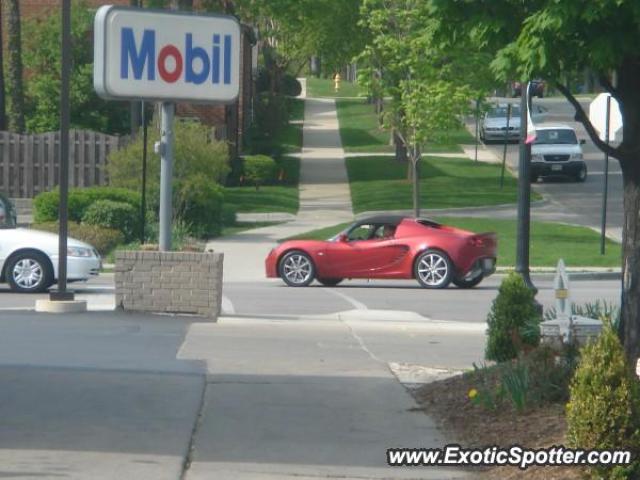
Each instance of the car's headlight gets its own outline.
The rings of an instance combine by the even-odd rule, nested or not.
[[[67,251],[67,255],[73,257],[92,257],[93,255],[93,250],[89,248],[77,247],[68,247]]]
[[[543,155],[539,154],[535,154],[533,155],[532,156],[532,162],[543,162],[544,160]]]
[[[581,153],[570,154],[570,160],[582,160],[583,158],[583,154]]]

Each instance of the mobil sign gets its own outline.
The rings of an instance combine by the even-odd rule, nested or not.
[[[101,97],[111,99],[147,99],[171,101],[214,102],[222,103],[235,101],[239,92],[240,56],[240,27],[236,18],[225,16],[193,15],[181,12],[166,12],[110,6],[102,6],[95,16],[94,35],[94,88]]]

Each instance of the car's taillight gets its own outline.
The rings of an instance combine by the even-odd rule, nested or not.
[[[484,247],[485,245],[485,239],[481,237],[473,236],[475,237],[470,237],[469,240],[470,245],[471,245],[475,247]]]

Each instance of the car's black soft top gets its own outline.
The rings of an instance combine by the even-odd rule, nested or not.
[[[406,219],[414,219],[414,217],[406,215],[390,214],[382,214],[365,217],[357,220],[356,225],[364,225],[371,224],[376,225],[383,224],[396,226]],[[439,226],[439,223],[427,218],[418,218],[417,221],[424,225],[435,226]]]

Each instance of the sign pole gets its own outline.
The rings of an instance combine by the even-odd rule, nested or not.
[[[171,102],[163,102],[161,109],[161,134],[160,145],[161,167],[160,192],[159,233],[159,251],[170,251],[172,244],[172,230],[171,226],[172,214],[172,189],[174,133],[173,129],[175,104]]]
[[[605,255],[605,242],[606,222],[607,208],[608,186],[608,170],[609,156],[607,152],[605,152],[604,164],[603,187],[601,223],[600,255]],[[611,96],[608,95],[606,105],[605,134],[605,141],[608,147],[609,143],[610,117],[611,100]]]
[[[475,160],[477,163],[478,159],[478,154],[479,132],[479,112],[480,100],[478,99],[476,100],[475,121]]]
[[[62,43],[61,76],[60,119],[60,160],[59,183],[60,190],[59,211],[59,236],[58,267],[58,289],[50,293],[50,301],[70,301],[74,299],[73,292],[67,292],[67,246],[68,224],[68,189],[69,167],[69,118],[70,114],[69,101],[69,80],[71,47],[70,36],[70,25],[71,21],[70,0],[62,0]]]
[[[147,150],[148,133],[146,115],[146,108],[145,101],[141,100],[141,116],[143,132],[143,141],[142,164],[141,207],[141,223],[140,240],[143,245],[145,243],[146,211],[146,184],[147,160],[148,148]]]
[[[506,162],[507,146],[510,123],[511,107],[511,102],[507,106],[507,118],[505,134],[504,141],[503,154],[501,174],[500,187],[502,190],[504,183],[505,170]]]

